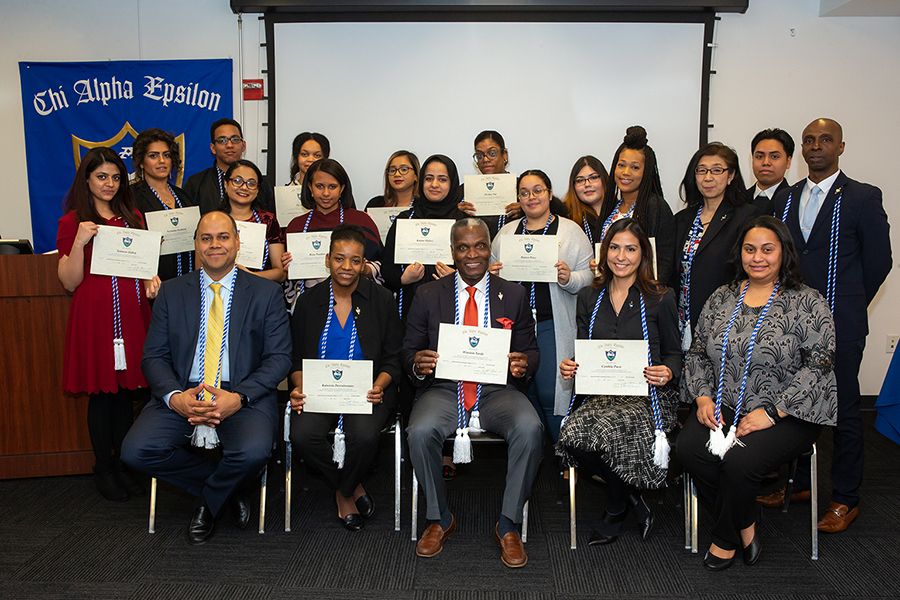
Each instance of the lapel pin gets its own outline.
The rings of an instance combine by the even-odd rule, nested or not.
[[[633,301],[629,301],[629,309],[632,309],[633,307]]]
[[[837,188],[835,191],[835,193],[841,193],[841,189],[843,188]]]
[[[355,309],[355,313],[358,317],[360,313],[360,308],[357,306]]]
[[[503,300],[503,296],[502,292],[498,292],[498,298],[499,300]]]

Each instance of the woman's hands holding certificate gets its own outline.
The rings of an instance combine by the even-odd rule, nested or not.
[[[421,280],[424,276],[425,272],[425,267],[421,264],[416,262],[407,266],[401,276],[401,285],[409,285]]]
[[[454,273],[455,269],[446,265],[442,262],[438,261],[435,266],[437,272],[433,275],[434,279],[439,279],[447,275]]]
[[[554,265],[557,269],[557,273],[558,281],[559,285],[564,285],[568,284],[570,278],[571,270],[565,261],[559,261]]]
[[[666,365],[655,365],[651,366],[645,367],[643,373],[648,383],[660,387],[665,385],[672,380],[672,372]]]
[[[291,406],[292,410],[298,414],[302,412],[305,402],[306,395],[302,392],[301,387],[297,386],[290,393],[290,398]]]
[[[367,396],[367,401],[374,405],[378,404],[382,401],[384,392],[382,387],[378,385],[373,385],[372,389],[368,391]]]
[[[512,352],[507,355],[509,359],[509,369],[513,377],[520,378],[526,374],[528,365],[528,358],[526,354],[519,352]]]
[[[564,359],[561,363],[559,367],[563,379],[567,380],[572,378],[576,375],[578,364],[574,360],[570,359]]]
[[[159,289],[161,285],[161,281],[157,274],[152,279],[148,280],[143,280],[146,296],[149,299],[154,299],[158,294]]]
[[[292,262],[292,254],[286,251],[282,253],[281,258],[282,269],[286,272],[288,272],[290,263]]]

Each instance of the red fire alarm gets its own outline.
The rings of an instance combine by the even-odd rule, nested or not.
[[[264,96],[263,79],[244,79],[242,87],[243,89],[243,98],[245,101],[252,100],[262,100]]]

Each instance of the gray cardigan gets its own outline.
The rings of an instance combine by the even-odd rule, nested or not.
[[[557,283],[549,286],[553,316],[556,348],[555,365],[559,365],[562,360],[574,356],[574,342],[577,333],[576,316],[577,291],[590,284],[593,276],[589,268],[590,261],[593,257],[593,250],[589,241],[581,227],[569,219],[557,216],[559,223],[557,235],[559,243],[559,260],[567,263],[571,271],[569,282],[564,286]],[[557,371],[555,392],[554,415],[566,415],[573,392],[574,379],[563,380]],[[499,261],[500,248],[506,235],[513,235],[523,219],[517,219],[503,226],[493,240],[491,262]],[[549,356],[541,359],[548,360]]]

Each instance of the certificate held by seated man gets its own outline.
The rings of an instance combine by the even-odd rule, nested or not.
[[[441,323],[439,327],[437,351],[440,356],[435,375],[436,378],[453,380],[467,380],[483,383],[505,385],[507,378],[511,337],[511,329],[498,329]]]
[[[516,174],[502,173],[500,174],[474,175],[466,175],[464,179],[464,194],[465,200],[475,205],[476,212],[479,216],[502,215],[506,213],[506,206],[517,201],[516,186]]]
[[[538,236],[520,235],[508,236],[500,247],[499,260],[503,265],[502,276],[507,280],[518,281],[557,283],[559,275],[556,265],[559,260],[559,243],[557,235]]]
[[[160,251],[161,233],[154,231],[100,225],[93,242],[93,252],[90,270],[91,274],[142,279],[152,279],[157,273]]]
[[[450,247],[450,229],[456,221],[449,219],[426,220],[422,219],[403,219],[396,222],[395,262],[399,264],[411,264],[417,262],[424,265],[436,265],[438,261],[448,265],[454,263]]]
[[[647,340],[598,340],[575,340],[575,361],[580,367],[575,378],[575,393],[581,395],[614,395],[647,396],[649,392],[644,370],[647,365],[648,345]]]
[[[306,396],[305,400],[304,411],[312,413],[372,414],[372,404],[367,400],[368,391],[372,388],[373,374],[373,362],[369,360],[337,360],[303,359],[303,392]]]

